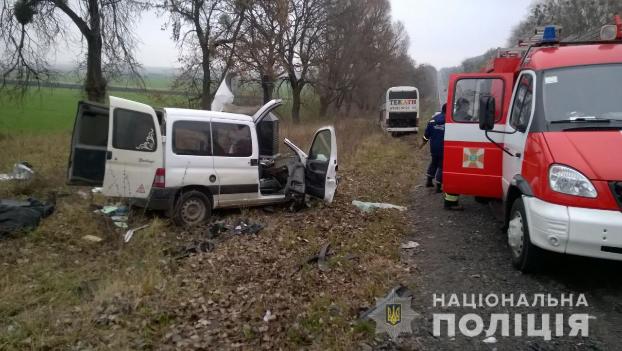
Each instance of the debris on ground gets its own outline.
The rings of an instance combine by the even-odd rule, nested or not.
[[[145,229],[150,226],[147,224],[145,225],[143,225],[136,228],[131,229],[127,231],[124,237],[124,242],[129,242],[132,238],[135,232],[140,230]]]
[[[193,240],[193,241],[185,245],[178,247],[174,249],[169,249],[165,250],[165,254],[172,256],[175,260],[186,258],[194,254],[209,252],[214,250],[215,246],[213,242],[209,240]]]
[[[5,199],[0,200],[0,235],[7,234],[21,230],[32,230],[38,226],[42,218],[47,217],[53,213],[55,206],[54,201],[42,202],[34,198],[29,198],[25,201]]]
[[[329,269],[327,265],[327,257],[335,254],[330,249],[330,243],[326,243],[328,244],[323,245],[317,254],[309,258],[302,264],[298,265],[298,266],[292,275],[297,273],[302,270],[305,264],[309,264],[318,263],[318,268],[322,271],[328,271]]]
[[[270,310],[267,310],[263,318],[263,321],[267,323],[277,318],[276,317],[276,316],[272,314]]]
[[[406,243],[404,243],[400,245],[400,248],[403,249],[413,249],[419,247],[420,244],[414,241],[409,241]]]
[[[354,200],[353,199],[352,204],[352,205],[357,206],[356,207],[365,212],[370,212],[376,209],[396,209],[400,211],[406,211],[407,209],[406,207],[385,203],[379,203],[365,202]]]
[[[259,233],[263,228],[263,225],[262,225],[258,223],[250,223],[250,221],[246,220],[239,220],[237,224],[234,226],[233,230],[233,234],[238,235],[255,235]]]
[[[321,248],[319,253],[317,263],[318,261],[318,268],[322,271],[328,271],[328,269],[326,257],[328,253],[328,251],[330,247],[330,243],[327,243]]]
[[[240,219],[233,223],[234,224],[229,224],[224,221],[219,221],[212,223],[208,226],[207,236],[211,239],[218,237],[221,233],[230,232],[235,235],[255,235],[259,233],[264,227],[261,223],[253,223],[247,219]]]
[[[86,241],[95,242],[97,243],[102,241],[104,240],[100,237],[92,235],[86,235],[81,238]]]
[[[104,188],[98,187],[94,187],[96,188],[92,188],[91,191],[93,193],[102,193],[103,189]]]
[[[89,194],[82,190],[80,190],[76,192],[77,195],[81,197],[81,198],[86,200],[87,199],[89,198]]]
[[[101,213],[111,218],[115,226],[122,229],[128,229],[128,223],[127,225],[128,220],[129,208],[124,205],[118,204],[114,205],[104,206],[100,209],[95,210],[96,213]]]
[[[33,167],[27,162],[20,162],[15,164],[14,165],[12,170],[10,173],[0,174],[0,181],[19,180],[23,181],[24,180],[31,180],[34,174]]]
[[[129,213],[129,209],[127,206],[119,205],[114,205],[112,206],[105,206],[100,210],[99,211],[104,214],[110,217],[127,215]]]
[[[483,340],[483,343],[492,344],[497,342],[497,339],[493,336],[491,336]]]

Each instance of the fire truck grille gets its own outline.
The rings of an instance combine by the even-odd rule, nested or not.
[[[620,182],[611,182],[610,185],[613,195],[621,209],[622,209],[622,181],[618,181]]]

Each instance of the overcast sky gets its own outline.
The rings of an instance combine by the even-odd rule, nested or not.
[[[464,59],[482,54],[489,48],[506,46],[512,28],[526,16],[531,0],[395,0],[391,0],[394,19],[399,20],[403,22],[410,37],[410,53],[417,63],[427,63],[439,68],[459,65]]]
[[[417,63],[427,63],[439,68],[458,65],[463,59],[478,55],[493,47],[505,46],[511,30],[526,14],[531,0],[391,0],[394,19],[403,22],[411,39],[410,53]],[[170,38],[170,31],[161,30],[164,19],[151,14],[145,14],[138,22],[136,29],[137,37],[142,41],[137,52],[137,57],[145,66],[156,67],[166,67],[177,66],[177,50],[174,43]],[[68,63],[76,60],[74,50],[58,50],[58,63]]]

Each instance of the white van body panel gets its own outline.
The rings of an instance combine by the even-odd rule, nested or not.
[[[108,124],[107,148],[103,149],[105,137],[95,128],[97,120],[88,120],[91,126],[86,135],[97,145],[97,138],[101,136],[102,146],[92,146],[99,154],[83,153],[77,161],[70,157],[68,172],[69,181],[81,181],[80,175],[93,184],[98,182],[97,175],[78,171],[92,168],[100,159],[103,176],[103,195],[144,201],[133,202],[138,205],[160,210],[166,210],[171,214],[176,211],[177,201],[186,189],[203,192],[210,198],[212,208],[243,207],[281,203],[293,198],[299,199],[307,194],[332,203],[337,183],[337,145],[334,127],[322,127],[315,133],[308,155],[286,138],[285,142],[295,153],[294,158],[276,156],[272,164],[259,162],[260,145],[257,125],[274,109],[282,104],[280,100],[274,100],[265,105],[252,117],[247,115],[210,111],[170,108],[156,111],[148,105],[110,96],[110,106],[94,106],[92,111],[84,110],[89,103],[80,104],[74,129],[74,139],[79,138],[82,124],[81,116],[85,113],[95,113]],[[77,149],[90,151],[78,141],[72,140],[72,155]],[[153,186],[157,171],[157,187]],[[105,170],[102,162],[106,152]]]
[[[163,166],[163,146],[160,128],[155,111],[152,107],[144,104],[111,96],[110,98],[108,143],[102,194],[107,196],[144,199],[149,196],[153,182],[156,169]],[[118,141],[124,146],[115,145],[115,124],[119,123],[118,128],[125,128],[129,125],[134,125],[127,120],[131,118],[133,111],[139,115],[150,117],[152,125],[148,127],[149,131],[143,136],[134,134],[131,143],[137,136],[141,139],[130,145],[125,141]],[[131,132],[142,133],[143,129],[137,128]],[[149,118],[143,118],[143,121],[149,121]],[[127,131],[123,136],[129,136]]]

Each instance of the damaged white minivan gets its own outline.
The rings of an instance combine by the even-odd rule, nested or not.
[[[165,210],[178,225],[195,226],[209,220],[213,209],[257,206],[284,202],[309,195],[332,202],[337,186],[337,145],[334,127],[321,127],[315,134],[308,155],[286,138],[285,143],[294,151],[295,157],[284,157],[279,152],[279,120],[272,112],[282,104],[281,100],[274,100],[261,107],[253,116],[211,111],[172,108],[156,109],[144,104],[111,96],[109,106],[86,102],[79,102],[73,133],[68,168],[68,184],[74,185],[100,186],[105,196],[129,198],[133,204],[156,210]]]

